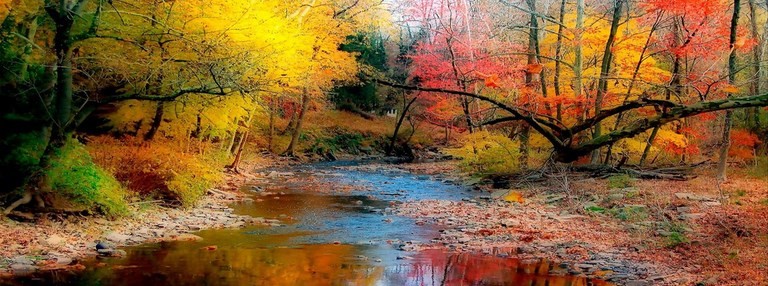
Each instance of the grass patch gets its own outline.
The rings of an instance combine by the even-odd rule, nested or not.
[[[666,246],[672,248],[676,247],[682,244],[688,243],[689,240],[685,233],[687,232],[687,227],[685,224],[679,223],[668,222],[663,224],[663,228],[667,233],[665,241]]]
[[[754,159],[754,163],[748,168],[747,173],[751,176],[758,179],[768,180],[768,156],[759,156]]]
[[[609,188],[614,189],[619,189],[628,188],[634,186],[634,179],[630,176],[626,174],[623,174],[619,175],[615,175],[608,178],[608,184]]]
[[[118,181],[108,172],[95,164],[92,158],[82,144],[73,139],[68,141],[62,149],[52,158],[51,166],[47,171],[48,184],[51,188],[51,195],[62,196],[78,207],[95,210],[111,217],[126,215],[128,211],[126,200],[127,193]]]
[[[593,205],[589,206],[587,206],[585,207],[585,211],[592,213],[597,213],[601,214],[606,213],[607,209],[604,208],[599,206]]]
[[[643,206],[635,205],[628,205],[621,207],[617,207],[610,209],[609,213],[613,216],[623,221],[630,221],[634,222],[638,221],[642,221],[648,218],[649,216],[647,211],[647,207]]]

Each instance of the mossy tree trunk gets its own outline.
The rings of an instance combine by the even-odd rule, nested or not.
[[[731,131],[733,123],[733,110],[727,110],[724,120],[723,132],[719,155],[717,170],[717,176],[718,180],[725,181],[727,180],[727,168],[728,152],[731,146]],[[737,36],[738,20],[739,22],[741,1],[739,0],[734,0],[733,14],[732,16],[729,41],[731,50],[729,57],[728,74],[728,80],[729,84],[734,85],[737,71],[736,62],[736,57],[735,44]]]

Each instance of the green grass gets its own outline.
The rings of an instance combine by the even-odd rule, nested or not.
[[[126,200],[127,193],[120,183],[109,173],[96,165],[82,144],[72,139],[54,155],[50,167],[46,172],[48,180],[47,184],[51,187],[52,195],[61,196],[77,206],[102,213],[110,217],[125,216],[128,212]]]
[[[601,214],[606,212],[606,209],[602,207],[594,205],[593,206],[589,206],[585,207],[586,212],[599,213]]]
[[[608,186],[612,189],[620,189],[632,187],[634,184],[634,179],[630,176],[626,174],[621,174],[623,175],[615,175],[608,178]]]
[[[623,221],[642,221],[648,218],[647,208],[642,206],[626,206],[622,207],[616,207],[609,210],[609,213],[615,217]]]
[[[666,238],[666,246],[672,248],[689,242],[689,240],[685,233],[687,232],[686,225],[682,223],[677,223],[669,222],[663,224],[662,228],[669,232],[669,234]]]
[[[749,168],[747,172],[751,176],[759,179],[768,180],[768,156],[760,156],[755,158],[754,162]]]

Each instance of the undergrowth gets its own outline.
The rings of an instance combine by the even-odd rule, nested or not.
[[[223,156],[219,156],[218,152],[210,152],[206,154],[202,154],[195,152],[187,152],[180,143],[159,139],[149,142],[145,142],[140,139],[130,137],[118,139],[106,136],[93,138],[88,146],[97,163],[113,173],[118,180],[124,184],[131,191],[146,199],[159,199],[188,208],[204,195],[207,190],[223,180],[223,175],[221,171],[224,165]]]
[[[459,148],[448,149],[447,152],[452,155],[463,159],[460,166],[467,171],[482,174],[500,174],[511,173],[519,169],[519,144],[505,136],[485,131],[480,131],[463,137],[463,146]]]
[[[46,174],[51,193],[46,195],[62,196],[78,207],[99,211],[108,216],[113,217],[125,215],[129,212],[126,201],[127,192],[115,178],[107,171],[96,165],[84,146],[72,138],[52,158],[51,165]]]
[[[748,174],[753,177],[760,179],[768,180],[768,156],[759,156],[754,159],[754,163],[748,168]]]

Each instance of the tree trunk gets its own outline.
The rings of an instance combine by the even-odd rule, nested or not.
[[[561,69],[562,51],[563,33],[564,25],[558,25],[558,26],[555,56],[555,67],[553,83],[554,87],[555,97],[561,97],[560,83]],[[560,9],[559,14],[559,21],[561,24],[564,23],[565,11],[567,0],[562,0]],[[556,108],[556,118],[560,121],[562,121],[562,103],[558,102]]]
[[[723,134],[717,170],[717,178],[722,181],[727,181],[727,166],[728,154],[731,144],[731,130],[733,122],[733,110],[727,110],[724,121]],[[734,85],[737,71],[736,62],[736,56],[735,45],[737,34],[737,30],[740,13],[740,0],[734,0],[734,8],[731,23],[729,40],[731,51],[729,56],[728,77],[729,84]],[[729,93],[729,98],[731,97]]]
[[[463,80],[456,63],[456,56],[452,44],[452,38],[445,39],[446,40],[451,61],[452,70],[456,81],[457,86],[461,88],[462,91],[468,91],[467,83]],[[468,130],[470,134],[474,133],[474,127],[473,120],[471,116],[469,97],[465,96],[461,96],[461,104]]]
[[[27,75],[29,64],[29,56],[33,53],[35,38],[38,26],[38,17],[39,16],[35,15],[28,20],[28,26],[26,30],[26,37],[29,42],[25,45],[24,52],[21,57],[21,66],[19,70],[19,74],[18,78],[22,80],[27,80]]]
[[[250,132],[251,125],[254,115],[255,111],[250,111],[248,119],[245,125],[245,129],[236,150],[235,155],[233,162],[226,167],[239,174],[239,165],[241,161],[244,147],[247,142]]]
[[[543,62],[540,49],[539,38],[539,31],[541,30],[537,19],[535,1],[537,0],[527,0],[528,5],[531,12],[529,36],[529,47],[530,51],[535,57],[535,62],[532,64],[541,65]],[[542,69],[538,76],[540,87],[540,91],[543,98],[547,98],[548,93],[546,81],[546,73],[542,66]],[[546,114],[552,116],[552,109],[548,102],[544,104]]]
[[[524,125],[520,137],[520,159],[519,157],[520,165],[520,170],[524,170],[528,169],[528,163],[530,155],[530,135],[531,129],[529,125]]]
[[[595,100],[595,114],[599,114],[602,109],[602,103],[608,88],[608,76],[609,78],[613,57],[613,47],[620,20],[621,20],[622,7],[624,4],[624,0],[615,0],[613,14],[609,36],[606,42],[601,65],[601,69],[597,92]],[[594,125],[593,138],[601,137],[602,133],[602,127],[601,122],[598,122]],[[592,154],[592,163],[598,163],[600,159],[600,149],[596,149]]]
[[[758,41],[757,45],[752,49],[753,57],[753,63],[752,63],[754,79],[751,80],[751,94],[757,95],[761,93],[762,73],[761,65],[762,57],[762,48],[764,44],[764,40],[758,32],[756,4],[756,0],[749,0],[750,16],[750,25],[752,38]],[[747,122],[751,122],[752,131],[759,133],[760,129],[760,108],[755,108],[751,109],[747,109]]]
[[[642,64],[645,60],[645,55],[649,47],[654,34],[662,18],[663,14],[659,13],[651,29],[644,45],[642,49],[637,63],[634,69],[633,74],[628,87],[624,100],[625,103],[628,102],[632,94]],[[610,164],[614,143],[608,145],[606,157],[604,164]],[[618,129],[624,117],[625,113],[620,113],[617,117],[612,130]],[[625,159],[625,157],[621,159]]]
[[[577,100],[582,96],[583,86],[583,64],[582,41],[584,25],[584,0],[577,0],[577,12],[574,42],[576,43],[574,47],[574,62],[573,66],[574,78],[574,82],[573,86],[574,96]]]
[[[145,134],[144,139],[145,141],[149,141],[153,140],[160,128],[164,115],[164,104],[163,100],[156,103],[156,109],[151,123],[148,132]]]
[[[295,156],[295,151],[301,132],[306,113],[307,113],[310,101],[310,99],[307,88],[304,88],[302,96],[302,102],[301,111],[298,115],[295,128],[293,131],[291,139],[289,145],[284,153],[285,156]]]
[[[273,149],[273,145],[275,130],[275,117],[277,110],[277,104],[276,100],[277,100],[273,94],[271,97],[270,107],[268,133],[268,144],[267,148],[271,153]]]
[[[399,117],[394,129],[393,134],[390,139],[390,143],[386,151],[386,155],[392,155],[397,139],[400,129],[408,111],[412,105],[418,98],[418,96],[414,96],[407,104],[405,104],[403,109]]]

